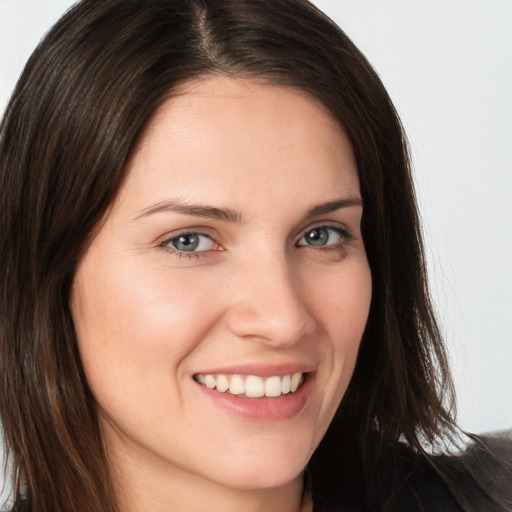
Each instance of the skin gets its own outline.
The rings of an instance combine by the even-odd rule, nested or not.
[[[128,163],[127,176],[104,224],[81,260],[75,277],[71,300],[80,352],[90,387],[97,400],[101,424],[124,511],[267,511],[294,512],[311,509],[311,502],[301,500],[303,469],[323,436],[351,378],[371,299],[371,278],[360,230],[361,211],[358,175],[352,149],[340,125],[314,100],[297,90],[224,77],[213,77],[193,83],[163,104],[146,129]],[[283,420],[249,420],[219,407],[192,377],[210,368],[250,364],[273,365],[289,362],[314,365],[314,381],[308,401],[298,414]],[[173,200],[231,210],[236,219],[207,218],[154,207]],[[195,253],[179,253],[169,240],[185,233],[202,233],[201,245]],[[348,198],[353,204],[325,213],[307,214],[317,205]],[[311,245],[304,235],[321,226],[329,226],[325,245]]]

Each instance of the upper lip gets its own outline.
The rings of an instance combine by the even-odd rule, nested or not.
[[[309,373],[316,370],[316,365],[309,363],[291,363],[275,364],[252,364],[250,363],[246,364],[232,365],[225,367],[218,367],[210,368],[196,372],[195,375],[199,374],[206,375],[216,375],[220,374],[229,375],[253,375],[263,377],[281,376],[290,375],[296,373]]]

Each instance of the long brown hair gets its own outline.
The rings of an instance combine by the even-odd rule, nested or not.
[[[353,378],[330,430],[311,461],[312,476],[321,480],[324,469],[344,465],[330,445],[349,433],[367,459],[371,458],[369,437],[383,443],[403,437],[415,450],[455,427],[450,412],[452,387],[440,334],[432,311],[426,283],[423,249],[405,139],[398,116],[377,74],[345,34],[306,0],[82,0],[55,25],[30,58],[7,108],[0,133],[0,257],[2,277],[0,282],[1,408],[6,450],[12,462],[16,506],[28,503],[34,512],[78,511],[115,512],[117,508],[92,396],[80,361],[68,300],[76,265],[122,183],[127,158],[141,132],[159,105],[181,84],[212,74],[260,78],[268,83],[298,87],[321,101],[346,130],[356,157],[364,205],[362,229],[373,280],[372,305]]]

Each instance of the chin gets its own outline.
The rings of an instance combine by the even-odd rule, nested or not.
[[[216,463],[211,465],[211,475],[208,479],[214,479],[220,484],[239,489],[264,489],[281,487],[286,485],[298,478],[302,478],[302,474],[312,454],[312,450],[302,449],[296,447],[310,446],[310,444],[297,444],[291,440],[285,441],[277,448],[274,443],[263,441],[245,451],[239,447],[225,452],[223,457],[217,459]]]
[[[291,466],[289,462],[278,465],[274,464],[256,465],[252,465],[248,460],[245,468],[228,472],[223,475],[216,474],[215,478],[221,485],[232,488],[250,490],[266,489],[283,487],[289,484],[298,478],[302,479],[302,475],[306,464],[299,464]]]

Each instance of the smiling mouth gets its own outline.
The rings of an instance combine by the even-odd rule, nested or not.
[[[253,398],[259,398],[263,397],[274,398],[294,393],[301,387],[305,380],[307,373],[300,372],[281,376],[272,376],[267,378],[251,375],[245,376],[239,375],[213,374],[198,374],[194,375],[194,380],[203,386],[221,393],[226,393],[242,397]]]

